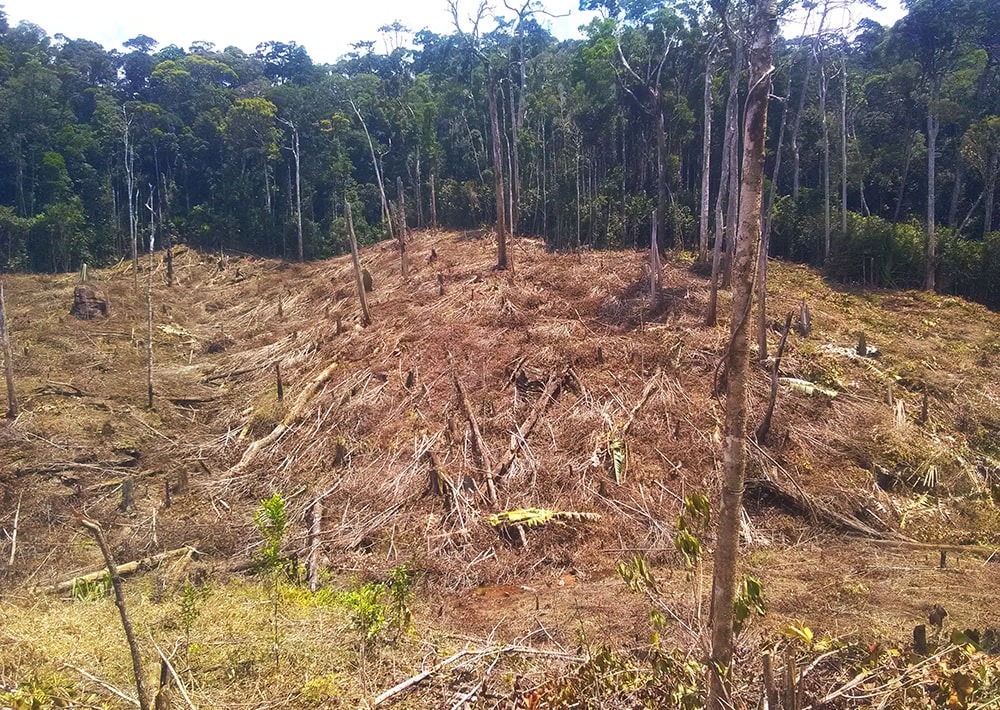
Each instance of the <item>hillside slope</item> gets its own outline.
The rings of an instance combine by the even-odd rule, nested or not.
[[[422,233],[412,238],[409,279],[400,278],[398,256],[388,242],[365,250],[361,260],[373,276],[372,325],[361,328],[349,257],[294,265],[181,250],[175,264],[178,283],[168,288],[159,256],[153,263],[155,408],[145,408],[145,292],[135,293],[128,263],[95,273],[112,306],[107,320],[79,321],[69,316],[74,276],[17,276],[5,278],[22,415],[0,427],[0,527],[17,542],[13,565],[3,567],[1,613],[12,654],[0,659],[0,682],[22,680],[38,656],[96,669],[104,664],[73,644],[58,605],[29,603],[46,586],[101,566],[101,556],[77,521],[82,514],[101,521],[121,562],[189,545],[201,552],[186,568],[155,572],[153,589],[130,583],[149,628],[168,634],[156,604],[180,594],[186,579],[224,581],[260,553],[253,515],[260,501],[279,491],[287,502],[289,522],[283,550],[305,564],[314,535],[329,586],[383,578],[402,563],[422,574],[415,607],[422,636],[460,632],[476,638],[528,639],[565,651],[579,633],[631,644],[648,636],[648,603],[640,594],[625,598],[614,565],[638,552],[661,574],[679,573],[665,594],[679,615],[664,627],[665,637],[689,647],[703,619],[674,541],[685,497],[703,492],[714,503],[722,403],[713,393],[727,325],[703,326],[708,282],[682,254],[667,262],[662,309],[650,311],[642,255],[629,253],[552,254],[531,239],[516,240],[514,274],[494,272],[488,234]],[[956,628],[1000,626],[994,595],[999,567],[982,561],[1000,540],[1000,316],[974,304],[913,292],[866,291],[827,284],[807,268],[773,263],[769,291],[772,355],[786,311],[797,313],[804,297],[813,318],[809,335],[791,333],[779,375],[817,385],[820,392],[783,380],[769,438],[750,447],[745,569],[763,579],[769,616],[755,626],[762,638],[794,619],[837,635],[905,638],[935,604],[945,604]],[[576,514],[535,526],[492,526],[489,515],[526,507]],[[767,366],[752,372],[750,421],[759,423],[771,387]],[[243,680],[202,681],[205,705],[231,704]],[[396,659],[341,695],[370,692],[394,676]],[[48,629],[54,649],[30,639],[37,628]],[[859,331],[875,354],[857,357]]]

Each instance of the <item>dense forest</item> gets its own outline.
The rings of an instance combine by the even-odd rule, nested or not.
[[[515,234],[542,236],[553,249],[645,247],[654,224],[662,247],[686,248],[707,259],[711,242],[730,243],[738,209],[739,123],[747,90],[744,4],[726,1],[667,4],[655,1],[582,0],[581,7],[603,11],[579,40],[557,41],[542,26],[543,8],[529,0],[507,19],[493,19],[481,4],[478,23],[453,1],[455,31],[447,36],[388,24],[377,41],[358,42],[337,64],[317,65],[296,42],[263,42],[253,54],[200,41],[185,50],[140,34],[117,50],[56,34],[24,21],[13,28],[0,13],[0,270],[68,271],[83,262],[104,263],[174,242],[288,258],[317,258],[345,251],[345,199],[350,202],[363,243],[389,237],[403,207],[406,225],[468,228],[495,223]],[[852,28],[832,27],[833,1],[787,8],[810,17],[808,33],[778,39],[768,129],[764,232],[770,256],[821,265],[833,279],[898,287],[934,288],[1000,307],[1000,233],[995,217],[1000,154],[1000,16],[990,0],[910,0],[906,15],[890,29],[864,19]]]

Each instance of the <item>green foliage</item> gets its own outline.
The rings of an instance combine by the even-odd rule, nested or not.
[[[698,534],[703,534],[707,531],[710,520],[710,504],[708,499],[704,494],[695,493],[684,498],[684,507],[686,515],[679,515],[675,525],[677,531],[675,538],[675,547],[683,556],[686,568],[691,569],[697,565],[702,555],[702,548]]]
[[[659,592],[659,587],[652,573],[648,568],[644,556],[639,553],[635,553],[629,562],[619,561],[616,565],[616,571],[630,589],[635,592],[648,592],[655,593]]]
[[[284,565],[285,559],[281,552],[281,548],[288,520],[285,501],[279,492],[275,492],[271,498],[261,501],[254,517],[254,523],[263,540],[260,556],[261,567],[269,571],[276,571]]]
[[[734,604],[734,633],[739,634],[748,620],[754,616],[764,617],[765,613],[765,607],[762,584],[756,577],[748,576],[742,579],[737,588],[737,592]]]
[[[105,598],[111,594],[112,586],[110,576],[104,575],[96,580],[90,581],[82,579],[74,579],[71,594],[74,599],[78,601],[93,601]]]
[[[81,693],[63,678],[56,676],[48,678],[32,676],[8,691],[0,691],[0,707],[11,710],[50,710],[56,708],[91,707],[101,707],[99,697],[93,694]]]
[[[414,595],[413,585],[416,579],[416,573],[404,564],[391,571],[386,582],[367,582],[336,596],[337,601],[347,610],[351,625],[357,634],[362,651],[366,651],[383,638],[383,632],[392,631],[391,639],[399,639],[411,630],[413,625],[410,604]]]
[[[187,579],[178,602],[179,612],[186,641],[190,647],[191,634],[195,624],[202,613],[202,605],[208,594],[208,588],[196,586]]]

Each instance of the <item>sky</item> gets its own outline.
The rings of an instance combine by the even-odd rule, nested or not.
[[[292,42],[305,46],[311,58],[317,63],[332,63],[348,51],[353,42],[368,40],[376,41],[376,51],[387,51],[378,28],[397,20],[414,32],[425,28],[438,33],[449,33],[454,29],[446,0],[283,0],[271,3],[224,0],[173,0],[169,3],[144,2],[140,0],[0,0],[12,26],[23,20],[39,25],[52,37],[60,33],[70,38],[94,40],[108,49],[122,49],[121,43],[140,34],[155,38],[161,47],[173,44],[186,49],[195,41],[211,41],[219,51],[228,46],[236,46],[251,54],[259,43],[267,41]],[[578,29],[596,15],[578,11],[579,0],[545,0],[544,5],[551,14],[569,16],[556,18],[540,16],[540,22],[561,39],[580,36]],[[891,8],[874,16],[881,22],[889,25],[901,16],[897,0],[881,0]],[[461,14],[466,15],[478,6],[478,0],[460,0]],[[798,36],[798,30],[786,26],[785,35]],[[493,4],[502,9],[504,4],[498,0]]]

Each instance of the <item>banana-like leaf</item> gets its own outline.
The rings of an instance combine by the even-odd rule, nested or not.
[[[544,525],[557,520],[588,521],[598,521],[601,516],[595,513],[532,508],[521,508],[502,512],[488,517],[489,524],[495,527],[505,527],[519,525],[527,527],[534,527]]]
[[[830,398],[837,397],[837,391],[802,379],[787,377],[782,377],[778,380],[793,390],[807,395],[822,394]]]
[[[613,435],[608,442],[608,452],[610,459],[614,476],[616,483],[620,485],[624,483],[627,474],[628,462],[628,448],[626,442],[622,439]]]

